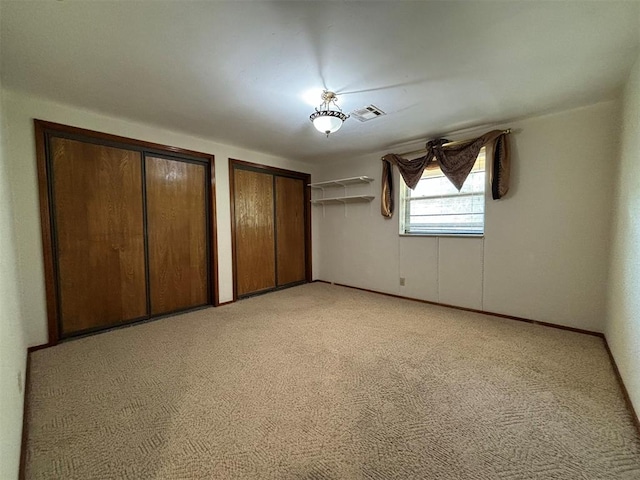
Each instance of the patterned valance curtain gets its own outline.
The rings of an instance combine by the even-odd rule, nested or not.
[[[425,169],[438,167],[459,191],[472,169],[481,148],[485,146],[493,146],[493,156],[490,168],[490,176],[493,200],[502,198],[507,192],[509,187],[510,163],[510,155],[508,141],[508,132],[501,130],[493,130],[477,138],[462,142],[456,142],[451,145],[445,145],[450,142],[445,139],[437,139],[428,142],[426,154],[419,158],[408,160],[395,154],[388,154],[382,157],[383,168],[382,179],[381,212],[384,217],[391,218],[393,214],[393,184],[392,165],[396,165],[406,184],[412,189],[416,187]]]

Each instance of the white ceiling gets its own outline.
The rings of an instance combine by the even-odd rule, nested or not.
[[[265,1],[243,2],[87,2],[49,0],[44,2],[2,1],[1,11],[2,86],[95,110],[302,161],[336,160],[470,127],[586,104],[614,97],[626,78],[639,51],[640,3],[612,1],[410,2],[277,2]],[[307,118],[314,108],[304,99],[310,90],[318,92],[312,104],[320,104],[319,91],[324,87],[342,93],[338,102],[346,112],[374,103],[389,115],[364,123],[349,118],[342,129],[328,139],[314,129]]]

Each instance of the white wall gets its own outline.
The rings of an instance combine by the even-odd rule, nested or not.
[[[370,204],[339,206],[315,207],[319,231],[320,279],[384,292],[596,331],[604,330],[607,259],[613,186],[612,170],[617,150],[619,106],[617,102],[605,102],[586,107],[509,123],[495,128],[512,127],[512,179],[510,193],[500,201],[492,201],[488,190],[484,238],[399,237],[398,232],[398,171],[394,170],[396,209],[393,219],[387,220],[380,215],[380,184],[382,152],[352,159],[325,168],[316,176],[317,181],[368,174],[375,179],[372,189],[377,198]],[[406,277],[405,287],[399,287],[399,277]],[[366,186],[351,190],[353,194],[370,188]],[[408,145],[403,151],[412,150],[423,145]],[[463,137],[468,137],[480,132],[467,132]]]
[[[215,160],[219,289],[219,302],[231,301],[232,297],[232,269],[228,164],[228,157],[314,174],[312,166],[299,162],[217,143],[207,139],[199,138],[93,112],[55,103],[21,93],[4,90],[4,101],[7,141],[7,152],[13,189],[13,202],[16,221],[16,237],[19,248],[19,273],[21,306],[26,328],[26,339],[30,346],[47,343],[46,311],[35,150],[33,122],[34,118],[122,136],[214,154]]]
[[[7,167],[6,157],[0,148],[0,212],[0,478],[17,478],[20,450],[22,426],[22,414],[26,357],[26,347],[23,331],[23,325],[19,307],[18,286],[16,267],[18,257],[14,240],[14,230]]]
[[[626,86],[623,96],[623,118],[620,153],[620,166],[616,180],[615,207],[610,276],[609,280],[606,337],[636,412],[640,415],[640,57],[639,57]]]
[[[26,362],[26,347],[23,331],[23,321],[20,311],[17,272],[17,255],[14,233],[14,223],[7,156],[4,147],[6,139],[5,130],[6,115],[0,98],[0,479],[18,479],[23,413],[23,400]]]

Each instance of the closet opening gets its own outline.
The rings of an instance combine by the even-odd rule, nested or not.
[[[311,265],[311,227],[309,174],[252,163],[234,159],[229,159],[234,291],[234,300],[310,282],[312,278]]]
[[[217,260],[214,159],[213,155],[42,121],[35,119],[35,127],[49,335],[49,345],[56,344],[59,340],[218,304]]]

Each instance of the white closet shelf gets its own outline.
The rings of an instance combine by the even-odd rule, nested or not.
[[[357,177],[353,177],[342,179],[333,180],[321,182],[317,182],[309,184],[308,186],[315,189],[320,189],[340,187],[344,187],[348,185],[362,184],[371,183],[375,179],[365,176],[359,176]]]
[[[376,197],[372,195],[356,195],[354,196],[346,196],[340,197],[326,198],[311,200],[311,204],[342,204],[351,203],[366,202],[370,202]]]

